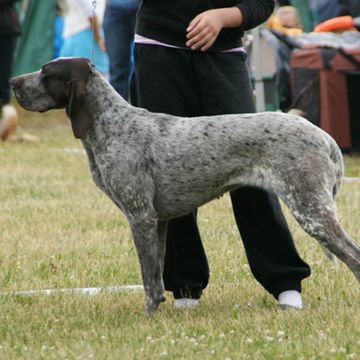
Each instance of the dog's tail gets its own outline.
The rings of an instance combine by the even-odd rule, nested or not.
[[[329,136],[329,156],[334,165],[335,175],[335,184],[333,184],[332,194],[334,199],[335,199],[337,193],[340,186],[341,180],[344,173],[344,168],[343,159],[341,151],[339,147],[333,138]],[[335,267],[338,264],[336,256],[323,246],[322,247],[324,252],[327,257],[333,264]],[[336,206],[335,201],[333,206]]]
[[[341,151],[339,147],[333,138],[330,137],[330,143],[329,141],[330,149],[330,153],[329,155],[334,165],[335,175],[335,179],[336,177],[335,183],[333,187],[333,197],[334,199],[336,195],[340,186],[341,180],[343,176],[344,172],[344,168],[343,157]]]

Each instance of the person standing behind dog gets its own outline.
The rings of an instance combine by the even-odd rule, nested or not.
[[[133,69],[133,45],[136,14],[139,4],[139,0],[107,0],[104,17],[104,21],[103,25],[104,29],[106,47],[109,58],[110,66],[110,83],[121,96],[128,101],[129,91],[129,85]]]
[[[105,7],[105,0],[96,0],[96,9],[93,8],[93,2],[90,0],[62,0],[60,3],[63,13],[64,20],[63,41],[60,51],[59,57],[83,57],[91,59],[97,69],[107,78],[109,74],[109,62],[106,50],[101,26]],[[95,40],[93,45],[93,36]]]
[[[273,11],[274,0],[207,0],[180,0],[174,3],[167,0],[143,0],[138,11],[135,40],[135,69],[134,86],[136,105],[154,112],[161,112],[187,117],[256,112],[246,64],[246,54],[242,47],[241,39],[244,31],[253,28],[267,20]],[[277,197],[272,193],[245,186],[230,193],[235,217],[245,248],[252,273],[262,286],[276,298],[281,307],[302,308],[301,289],[301,280],[310,275],[310,268],[298,255]],[[164,273],[164,281],[165,289],[173,292],[176,307],[194,307],[208,283],[209,269],[196,221],[196,211],[183,217],[171,220],[168,227]],[[249,139],[249,150],[251,153],[251,139]]]
[[[7,139],[16,132],[17,120],[17,113],[15,108],[9,104],[10,96],[10,89],[9,80],[11,75],[11,71],[17,39],[20,34],[20,27],[17,14],[14,6],[17,0],[0,0],[0,140],[5,140]]]

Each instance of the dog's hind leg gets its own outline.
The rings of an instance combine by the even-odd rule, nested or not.
[[[320,244],[334,254],[348,266],[360,283],[360,246],[348,236],[341,226],[337,217],[335,204],[331,194],[324,191],[322,193],[318,192],[314,189],[311,200],[309,194],[304,195],[305,192],[298,191],[295,196],[289,196],[284,199],[296,219],[302,228],[310,235],[318,240]]]
[[[351,239],[341,226],[335,213],[329,212],[330,213],[323,212],[321,215],[323,218],[324,225],[320,225],[316,230],[310,223],[310,226],[306,225],[302,228],[306,229],[309,228],[308,233],[317,239],[326,248],[344,262],[354,274],[358,281],[360,282],[360,245]]]
[[[156,310],[161,302],[165,301],[163,280],[162,278],[165,248],[166,222],[156,220],[158,219],[143,217],[136,217],[136,219],[130,219],[129,221],[140,263],[141,271],[146,298],[145,301],[145,314],[149,315]]]

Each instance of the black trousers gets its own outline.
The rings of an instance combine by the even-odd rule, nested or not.
[[[9,102],[10,94],[10,89],[9,80],[11,73],[11,68],[13,60],[13,56],[15,48],[17,37],[15,36],[0,36],[0,110],[2,105],[2,104],[6,104]]]
[[[237,113],[255,113],[252,91],[246,64],[242,53],[205,53],[159,46],[135,44],[135,74],[132,89],[136,105],[154,112],[161,112],[181,116],[195,116]],[[298,255],[277,197],[273,194],[259,189],[244,187],[230,193],[235,217],[243,242],[252,273],[265,289],[276,297],[280,292],[291,289],[301,291],[301,280],[310,275],[310,268]],[[175,298],[186,297],[199,298],[209,279],[209,268],[197,225],[195,212],[169,221],[166,249],[164,276],[165,289],[173,292]]]

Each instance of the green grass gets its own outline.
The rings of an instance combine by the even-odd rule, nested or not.
[[[312,266],[313,275],[303,282],[306,310],[281,312],[277,309],[275,301],[256,282],[250,272],[233,218],[228,195],[199,209],[199,223],[211,269],[210,284],[201,301],[201,307],[191,311],[174,310],[170,293],[167,301],[153,317],[145,318],[142,313],[143,292],[105,293],[95,296],[67,295],[25,297],[17,296],[0,296],[0,359],[277,359],[360,359],[360,297],[359,284],[343,264],[336,269],[325,257],[316,242],[304,233],[284,209],[301,256]],[[22,128],[40,138],[40,143],[0,143],[1,166],[0,175],[0,289],[4,292],[35,289],[108,286],[140,283],[138,261],[125,218],[117,209],[93,184],[90,178],[85,155],[81,153],[81,144],[73,138],[67,122],[62,113],[54,111],[42,115],[21,112]],[[342,184],[337,201],[341,222],[350,235],[360,241],[360,182]],[[354,155],[345,157],[347,176],[360,176],[360,157]]]

